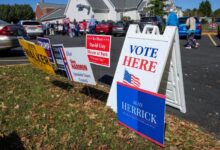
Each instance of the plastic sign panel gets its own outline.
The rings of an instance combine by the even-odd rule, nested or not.
[[[164,147],[165,127],[165,96],[147,91],[138,89],[126,83],[119,83],[118,81],[117,86],[117,115],[119,123],[124,126],[134,131],[143,137],[163,147]]]
[[[64,49],[64,48],[63,44],[53,44],[52,47],[54,58],[55,62],[59,71],[60,70],[66,71],[64,64],[64,62],[62,58],[62,49]]]
[[[51,63],[55,63],[54,60],[52,49],[50,41],[50,39],[48,38],[37,37],[37,43],[41,46],[45,48],[43,49],[45,49],[49,59]]]
[[[73,47],[71,48],[64,48],[64,52],[68,66],[69,70],[70,68],[70,73],[73,80],[73,81],[82,83],[87,84],[96,85],[96,84],[93,73],[91,67],[91,66],[88,60],[86,49],[85,47]]]
[[[117,99],[116,86],[117,82],[128,82],[132,86],[149,91],[157,93],[159,88],[162,77],[166,64],[173,40],[173,37],[171,35],[175,34],[175,30],[170,30],[168,35],[160,35],[159,30],[157,26],[150,26],[152,25],[147,26],[143,29],[143,33],[141,33],[138,25],[130,25],[129,29],[127,33],[118,63],[113,81],[107,103],[107,105],[111,107],[115,112],[117,109]],[[150,34],[143,34],[147,32],[153,32]],[[129,80],[127,81],[127,76],[131,76]]]
[[[159,91],[159,93],[165,94],[166,96],[166,104],[175,108],[179,109],[182,113],[186,113],[185,95],[184,92],[183,76],[182,71],[181,54],[180,50],[179,37],[178,32],[176,32],[175,39],[173,43],[172,51],[171,52],[168,59],[160,86]]]
[[[36,67],[50,74],[55,74],[55,73],[51,64],[50,65],[50,60],[49,60],[47,55],[43,47],[42,47],[31,42],[27,41],[23,39],[19,39],[19,42],[23,49],[25,51],[28,58],[31,63]]]
[[[111,41],[111,36],[105,35],[91,35],[87,34],[86,37],[86,48],[88,53],[88,57],[90,62],[91,63],[102,66],[106,67],[110,67],[110,59]]]

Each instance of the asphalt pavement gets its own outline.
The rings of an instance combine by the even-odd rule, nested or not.
[[[186,99],[187,113],[185,114],[174,108],[167,106],[167,113],[172,114],[195,123],[200,126],[203,130],[215,135],[220,140],[220,47],[216,47],[213,43],[208,36],[203,36],[201,40],[198,40],[201,46],[197,49],[193,49],[189,50],[184,48],[185,40],[180,40],[181,48],[182,62],[184,82],[185,95]],[[111,60],[111,67],[107,68],[94,65],[92,65],[93,70],[96,80],[106,84],[110,86],[117,64],[124,40],[124,37],[113,37],[112,41]],[[8,52],[0,53],[0,65],[11,64],[15,64],[28,63],[20,47],[12,50]],[[70,38],[67,36],[61,36],[50,36],[51,42],[53,44],[64,44],[65,47],[81,47],[85,46],[85,37],[80,37]],[[220,39],[214,36],[211,36],[218,46],[220,44]]]

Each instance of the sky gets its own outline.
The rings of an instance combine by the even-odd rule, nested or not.
[[[187,9],[187,8],[191,9],[200,7],[199,6],[199,4],[204,0],[174,0],[175,5],[183,8],[183,10]],[[30,4],[35,11],[36,3],[40,1],[41,0],[0,0],[0,4]],[[212,9],[215,10],[219,8],[220,8],[220,0],[209,0],[212,6]],[[55,3],[59,3],[63,4],[64,2],[64,4],[68,2],[68,0],[45,0],[45,2]]]
[[[174,0],[175,5],[181,7],[182,7],[183,11],[184,10],[188,8],[190,9],[197,8],[198,8],[200,3],[203,1],[206,1],[204,0]],[[210,4],[211,2],[212,10],[216,10],[216,9],[220,8],[220,0],[209,0]]]
[[[41,1],[39,0],[0,0],[0,4],[13,4],[11,5],[16,4],[30,4],[35,11],[36,5],[37,3]],[[44,0],[45,2],[52,3],[63,4],[67,4],[68,0]]]

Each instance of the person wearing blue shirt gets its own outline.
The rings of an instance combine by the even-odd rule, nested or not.
[[[89,30],[90,34],[95,34],[96,22],[95,17],[94,19],[94,15],[92,15],[90,20],[89,21]]]
[[[173,9],[170,9],[169,15],[168,16],[166,25],[169,26],[178,26],[179,24],[178,18],[176,13],[175,13]]]

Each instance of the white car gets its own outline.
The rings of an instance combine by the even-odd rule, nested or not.
[[[42,24],[37,21],[33,20],[20,20],[18,24],[22,25],[25,29],[28,35],[31,37],[44,36],[43,28]]]

